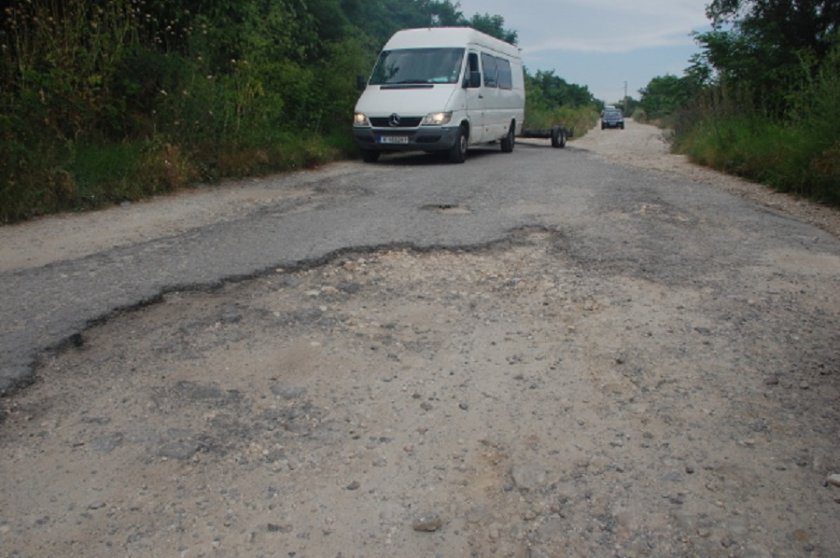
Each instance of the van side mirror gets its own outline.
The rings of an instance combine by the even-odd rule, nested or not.
[[[363,91],[366,87],[367,83],[365,77],[362,75],[357,75],[356,78],[356,86],[359,91]]]

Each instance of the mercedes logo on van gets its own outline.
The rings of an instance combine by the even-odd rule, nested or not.
[[[389,118],[389,125],[392,127],[397,127],[401,124],[400,123],[401,120],[399,115],[395,113],[393,113]]]

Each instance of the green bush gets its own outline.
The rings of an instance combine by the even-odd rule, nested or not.
[[[592,105],[580,107],[560,107],[552,108],[526,107],[525,128],[546,129],[558,124],[574,132],[574,137],[580,137],[595,126],[598,121],[598,113]]]
[[[549,72],[538,71],[533,77],[526,70],[526,102],[524,127],[532,129],[547,129],[559,124],[575,132],[575,136],[580,136],[596,125],[598,116],[595,99],[586,87],[571,84]]]
[[[9,222],[48,212],[88,208],[183,187],[191,182],[313,166],[347,151],[335,131],[347,129],[356,94],[354,76],[370,63],[375,47],[357,36],[342,15],[338,0],[318,0],[304,5],[292,0],[234,2],[213,0],[197,8],[191,2],[149,3],[127,0],[99,3],[80,0],[13,0],[6,6],[0,26],[0,101],[5,108],[0,118],[0,221]]]
[[[827,9],[830,2],[818,2],[792,7],[782,2],[777,10],[765,11],[760,3],[735,2],[713,3],[709,9],[717,23],[729,22],[732,28],[717,27],[711,32],[697,35],[704,52],[694,62],[683,82],[701,86],[699,94],[676,114],[674,124],[677,150],[686,153],[695,161],[765,183],[781,191],[790,192],[840,206],[840,128],[837,124],[837,112],[840,105],[840,34],[837,30],[840,11]]]

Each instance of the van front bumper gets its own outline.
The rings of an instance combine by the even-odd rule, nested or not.
[[[446,127],[431,126],[407,129],[379,128],[363,128],[359,127],[353,128],[353,135],[360,149],[368,151],[438,151],[450,149],[455,143],[457,137],[458,127]]]

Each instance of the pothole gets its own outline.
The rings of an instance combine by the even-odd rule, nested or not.
[[[441,214],[450,215],[463,215],[472,213],[470,209],[456,204],[447,204],[429,204],[421,207],[422,210],[433,211]]]

